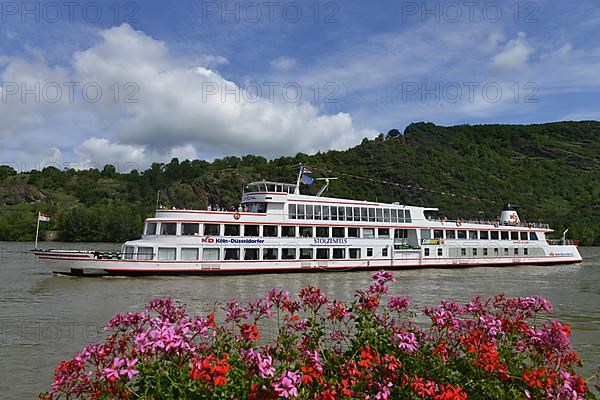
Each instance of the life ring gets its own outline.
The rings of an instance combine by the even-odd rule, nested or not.
[[[239,212],[235,212],[233,215],[233,216],[235,220],[239,220],[241,217],[240,213]]]
[[[459,220],[458,221],[457,219],[456,224],[459,228],[462,224],[463,223]]]

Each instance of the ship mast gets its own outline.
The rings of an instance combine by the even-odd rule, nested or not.
[[[302,163],[301,165],[300,163],[299,173],[297,179],[296,186],[294,192],[295,195],[299,195],[300,193],[300,183],[304,168]]]
[[[336,180],[339,178],[331,177],[328,177],[324,178],[317,178],[317,180],[325,180],[325,184],[319,191],[315,196],[318,197],[320,197],[325,191],[328,187],[330,182],[330,180]]]

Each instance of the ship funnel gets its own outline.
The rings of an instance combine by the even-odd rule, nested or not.
[[[504,225],[516,225],[520,223],[520,220],[517,211],[518,208],[522,208],[523,206],[507,203],[503,208],[500,217],[500,223]]]

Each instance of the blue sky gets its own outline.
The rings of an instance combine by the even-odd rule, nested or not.
[[[269,157],[350,147],[369,137],[422,120],[444,125],[491,123],[536,123],[563,120],[600,119],[600,5],[589,0],[571,4],[555,1],[514,2],[382,1],[374,3],[359,1],[175,1],[144,1],[125,2],[30,2],[2,2],[0,18],[0,77],[2,96],[0,104],[0,161],[21,171],[50,165],[83,168],[113,163],[121,170],[146,167],[153,161],[168,161],[171,157],[212,159],[224,155],[254,153]]]

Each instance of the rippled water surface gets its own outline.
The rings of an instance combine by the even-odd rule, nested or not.
[[[112,277],[86,278],[55,276],[30,254],[31,243],[0,243],[0,399],[35,398],[39,392],[49,387],[52,370],[61,359],[70,358],[87,343],[101,339],[101,327],[118,311],[139,311],[152,297],[169,296],[198,310],[208,310],[218,301],[224,302],[235,297],[243,302],[255,299],[274,287],[281,287],[295,294],[303,287],[310,284],[321,287],[332,298],[351,300],[356,289],[367,287],[371,274],[367,272],[341,272],[231,276],[192,276],[127,278]],[[392,285],[392,293],[408,295],[417,305],[434,304],[450,298],[465,302],[474,295],[492,296],[502,292],[510,296],[541,295],[549,299],[555,306],[555,317],[571,326],[573,341],[585,364],[583,372],[588,377],[600,364],[600,248],[582,248],[583,264],[552,266],[483,267],[464,269],[431,269],[395,271],[397,282]],[[52,247],[117,250],[119,246],[110,244],[60,244],[54,243]]]

